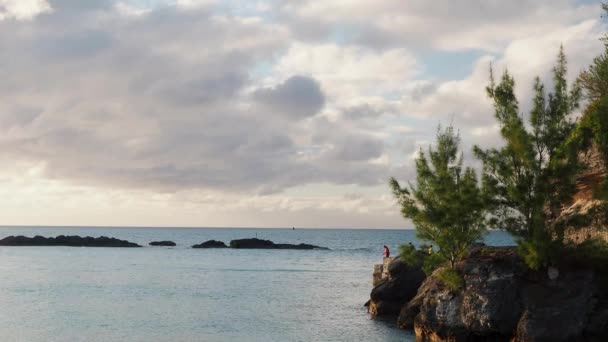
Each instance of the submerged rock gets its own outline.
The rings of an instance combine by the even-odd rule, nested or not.
[[[176,243],[172,241],[154,241],[149,243],[150,246],[176,246]]]
[[[551,280],[546,273],[528,270],[516,253],[515,248],[505,247],[484,247],[473,251],[464,261],[457,264],[456,268],[463,277],[465,285],[462,289],[450,290],[436,277],[437,272],[424,281],[415,297],[402,308],[398,321],[401,328],[414,328],[419,341],[608,341],[608,308],[606,304],[606,294],[592,271],[581,269],[562,269],[558,278]]]
[[[215,240],[208,240],[210,241],[206,241],[199,244],[193,245],[192,248],[226,248],[228,247],[224,242]]]
[[[229,243],[231,248],[244,249],[286,249],[305,250],[322,249],[326,250],[327,248],[303,243],[297,244],[276,244],[269,240],[265,240],[254,238],[248,238],[246,239],[241,239],[233,240]]]
[[[420,267],[410,267],[403,262],[397,257],[388,264],[388,278],[382,281],[372,289],[370,296],[371,298],[367,304],[368,308],[368,312],[375,316],[383,316],[390,315],[397,316],[404,304],[411,300],[416,294],[421,284],[425,278],[425,274]]]
[[[124,240],[102,236],[96,238],[92,237],[68,236],[61,235],[56,237],[44,237],[39,235],[32,238],[23,236],[10,236],[0,240],[0,246],[62,246],[85,247],[141,247],[140,245]]]

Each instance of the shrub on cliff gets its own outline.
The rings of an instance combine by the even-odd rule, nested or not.
[[[406,264],[412,267],[421,267],[424,273],[429,277],[433,272],[437,268],[446,261],[439,253],[433,253],[429,254],[427,249],[431,246],[422,245],[420,249],[416,249],[413,245],[409,244],[405,245],[400,245],[400,260]]]
[[[464,287],[464,281],[463,277],[459,274],[457,270],[452,268],[444,268],[439,270],[437,274],[437,278],[447,287],[453,291],[459,290]]]
[[[506,70],[498,84],[496,84],[492,75],[487,90],[488,95],[494,103],[495,115],[500,127],[500,133],[505,143],[503,147],[484,150],[477,146],[473,149],[476,155],[483,163],[483,182],[493,194],[493,226],[510,232],[518,238],[520,253],[530,267],[536,269],[553,262],[563,240],[564,223],[552,224],[552,219],[558,215],[563,203],[570,200],[575,191],[575,177],[578,170],[577,150],[571,148],[565,143],[575,129],[575,124],[570,118],[572,113],[578,108],[581,95],[581,89],[578,83],[569,88],[566,78],[567,70],[567,61],[562,47],[559,52],[557,63],[553,70],[553,91],[547,95],[545,87],[537,77],[535,83],[532,107],[527,126],[520,114],[519,103],[514,93],[515,81]]]
[[[431,242],[440,249],[436,252],[443,260],[449,261],[451,266],[465,255],[470,245],[481,238],[486,231],[485,226],[485,220],[488,203],[480,186],[474,170],[469,167],[464,168],[462,156],[459,152],[460,137],[451,126],[444,130],[438,129],[436,149],[429,147],[428,156],[421,150],[416,162],[417,184],[404,188],[393,177],[390,181],[390,186],[401,207],[401,211],[403,216],[412,220],[416,228],[418,238]]]

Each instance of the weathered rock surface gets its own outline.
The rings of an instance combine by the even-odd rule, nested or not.
[[[468,258],[456,266],[466,282],[464,288],[453,291],[447,288],[433,275],[424,281],[415,297],[402,308],[398,321],[402,328],[414,327],[418,340],[427,341],[608,341],[608,310],[606,299],[608,295],[592,271],[581,269],[561,269],[558,279],[550,280],[546,273],[527,270],[513,248],[507,247],[484,247],[472,251]]]
[[[36,236],[32,238],[23,236],[10,236],[0,240],[0,246],[62,246],[85,247],[141,247],[140,245],[124,240],[102,236],[96,238],[92,237],[68,236],[61,235],[56,237],[50,237]]]
[[[149,243],[150,246],[168,246],[173,247],[171,246],[176,246],[176,243],[172,241],[154,241]]]
[[[228,248],[228,247],[224,242],[215,240],[209,240],[199,244],[193,245],[192,248]]]
[[[244,249],[288,249],[303,250],[324,249],[328,248],[302,243],[298,244],[276,244],[269,240],[265,240],[254,238],[248,238],[246,239],[241,239],[233,240],[229,243],[231,248]]]
[[[425,278],[424,272],[419,268],[412,268],[402,262],[399,258],[396,258],[388,264],[388,278],[381,282],[373,288],[370,295],[371,299],[367,304],[368,308],[368,312],[375,316],[395,316],[399,314],[401,307],[416,295],[418,289]]]
[[[608,171],[600,151],[597,146],[591,146],[590,150],[580,153],[579,157],[579,161],[584,165],[584,169],[577,175],[576,182],[576,193],[570,203],[562,208],[555,220],[560,221],[566,221],[576,214],[587,214],[600,207],[602,202],[594,198],[594,194],[608,175]],[[608,241],[608,229],[605,228],[607,218],[600,215],[587,226],[583,227],[572,227],[565,230],[565,240],[577,243],[593,238],[599,238]]]

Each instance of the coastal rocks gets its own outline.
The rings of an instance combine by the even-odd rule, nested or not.
[[[545,272],[536,272],[527,270],[513,248],[505,247],[485,247],[472,251],[467,259],[457,264],[456,268],[464,278],[465,285],[462,289],[450,290],[436,278],[437,271],[424,281],[415,297],[402,308],[398,321],[400,328],[414,328],[418,340],[425,341],[599,341],[608,340],[608,327],[605,294],[600,291],[601,286],[593,272],[580,269],[563,269],[555,280],[550,280]]]
[[[241,239],[233,240],[229,243],[231,248],[240,249],[286,249],[303,250],[324,249],[328,248],[302,243],[298,244],[276,244],[269,240],[265,240],[254,238],[247,238],[245,239]]]
[[[140,245],[124,240],[102,236],[95,238],[89,236],[85,237],[75,236],[67,236],[61,235],[54,238],[52,237],[44,237],[39,235],[32,238],[23,236],[10,236],[0,240],[0,246],[60,246],[83,247],[141,247]]]
[[[166,246],[171,247],[176,246],[176,243],[172,241],[154,241],[149,243],[150,246]]]
[[[388,264],[388,277],[375,286],[371,292],[370,296],[371,298],[368,304],[368,312],[375,316],[398,315],[403,305],[415,296],[419,287],[425,278],[424,272],[419,268],[412,268],[402,262],[399,258],[396,258]]]
[[[206,241],[199,244],[193,245],[192,248],[228,248],[228,247],[224,242],[215,240],[208,240],[210,241]]]

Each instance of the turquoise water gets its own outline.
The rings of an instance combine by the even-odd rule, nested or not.
[[[0,238],[10,235],[36,235],[53,236],[64,234],[117,237],[145,245],[153,240],[174,240],[178,247],[112,248],[37,247],[0,247],[0,340],[6,341],[413,341],[411,333],[396,329],[394,321],[370,320],[363,305],[369,296],[373,264],[380,262],[384,243],[395,251],[398,244],[410,241],[417,243],[413,230],[348,230],[262,229],[92,228],[18,227],[0,227]],[[283,243],[308,243],[332,248],[328,251],[197,249],[189,249],[190,245],[211,239],[221,240],[227,243],[234,238],[256,237]],[[492,232],[486,240],[492,244],[503,245],[513,243],[509,236],[501,232]]]

